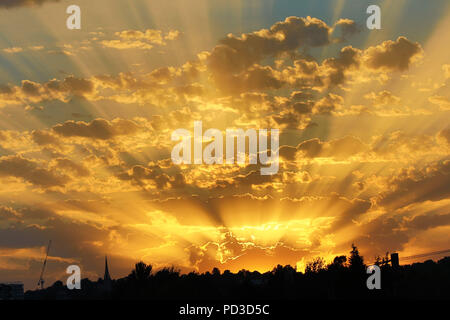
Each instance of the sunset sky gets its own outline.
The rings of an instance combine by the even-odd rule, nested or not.
[[[354,242],[367,262],[373,262],[375,256],[397,251],[401,257],[450,248],[450,1],[392,0],[378,1],[332,0],[166,0],[0,0],[0,281],[23,281],[28,289],[35,289],[48,240],[53,240],[46,275],[47,285],[64,278],[67,265],[78,264],[84,277],[95,279],[103,274],[104,255],[108,255],[113,278],[125,276],[139,259],[152,264],[155,269],[172,265],[185,272],[218,269],[268,271],[278,264],[289,264],[302,270],[307,262],[320,255],[328,260],[348,252]],[[194,121],[202,121],[204,128],[280,129],[280,167],[277,175],[261,176],[259,165],[173,165],[170,155],[173,147],[171,132],[181,127],[192,131]],[[82,30],[66,29],[66,8],[72,4],[81,6]],[[381,6],[381,30],[368,30],[366,9],[371,3]]]

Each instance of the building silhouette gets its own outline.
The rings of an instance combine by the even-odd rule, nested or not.
[[[398,253],[392,253],[391,256],[391,264],[394,269],[398,269],[400,267],[399,262],[399,257]]]
[[[24,287],[23,283],[19,282],[10,282],[6,283],[0,283],[0,300],[20,300],[24,299]]]

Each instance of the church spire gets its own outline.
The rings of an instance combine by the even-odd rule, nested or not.
[[[109,271],[108,266],[108,262],[106,254],[105,256],[105,269],[103,285],[103,290],[106,292],[104,293],[108,295],[111,293],[112,289],[112,282]]]
[[[108,265],[107,257],[105,254],[105,266],[104,281],[106,282],[110,282],[111,280],[109,272]]]

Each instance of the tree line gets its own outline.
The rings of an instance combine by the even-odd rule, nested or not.
[[[378,257],[375,263],[381,268],[381,289],[369,290],[365,282],[370,274],[366,273],[366,265],[356,246],[352,245],[349,256],[337,256],[328,265],[323,258],[316,258],[307,264],[304,272],[300,272],[289,265],[284,266],[278,265],[271,271],[263,273],[243,269],[235,274],[226,269],[223,273],[216,267],[211,272],[182,274],[174,266],[155,271],[151,265],[139,261],[127,277],[114,280],[106,286],[103,279],[92,281],[88,279],[81,279],[81,290],[70,290],[59,280],[45,290],[27,291],[24,299],[119,299],[185,300],[258,299],[385,299],[450,299],[450,257],[446,257],[436,262],[431,260],[420,263],[415,263],[394,268],[390,265],[388,257]]]

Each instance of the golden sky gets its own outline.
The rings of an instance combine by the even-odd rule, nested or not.
[[[290,264],[302,270],[306,262],[319,255],[327,259],[347,253],[353,241],[369,263],[378,255],[396,251],[402,256],[447,249],[450,242],[450,7],[448,1],[379,1],[382,12],[382,30],[368,30],[365,23],[369,1],[334,0],[324,1],[246,0],[96,1],[8,0],[0,3],[0,280],[22,280],[32,289],[38,279],[46,242],[52,241],[47,280],[64,279],[67,265],[80,264],[83,277],[101,277],[105,253],[110,257],[112,277],[125,276],[135,261],[143,260],[156,268],[173,265],[185,272],[218,269],[268,271],[278,264]],[[280,167],[277,175],[261,176],[259,165],[174,165],[169,157],[172,149],[171,132],[181,127],[192,131],[194,121],[202,121],[205,128],[280,129]],[[82,30],[66,29],[66,7],[78,3],[82,13]]]

